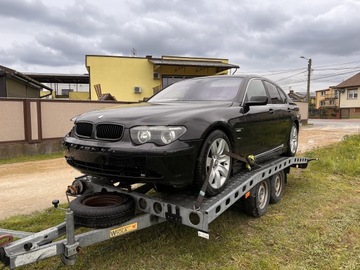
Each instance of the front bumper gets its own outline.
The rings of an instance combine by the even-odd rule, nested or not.
[[[176,141],[170,145],[162,146],[157,146],[153,144],[135,145],[128,141],[108,142],[103,142],[80,139],[68,136],[64,138],[65,156],[67,163],[85,174],[96,176],[105,177],[111,180],[121,182],[122,184],[145,183],[163,184],[178,187],[187,186],[193,182],[195,166],[199,147],[201,146],[201,140],[189,141]]]

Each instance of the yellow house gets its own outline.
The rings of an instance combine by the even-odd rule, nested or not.
[[[102,97],[113,97],[119,101],[139,101],[150,97],[165,87],[175,82],[188,78],[221,74],[227,74],[230,69],[236,69],[240,66],[228,64],[228,59],[212,58],[179,57],[175,56],[163,56],[160,58],[153,58],[152,56],[140,57],[110,56],[96,55],[86,55],[86,64],[90,77],[90,99],[95,100],[102,99]]]
[[[330,88],[316,91],[316,107],[314,108],[318,109],[321,107],[338,107],[339,105],[339,98],[338,91],[335,89],[331,87]]]

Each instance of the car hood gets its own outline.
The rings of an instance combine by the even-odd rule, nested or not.
[[[139,125],[169,125],[186,124],[187,121],[191,120],[195,117],[200,118],[208,113],[218,109],[231,106],[233,102],[182,102],[160,103],[155,103],[145,102],[143,103],[131,104],[114,106],[88,112],[81,115],[76,118],[76,122],[80,121],[83,122],[101,123],[105,122],[110,123],[118,123],[123,125],[127,128]]]

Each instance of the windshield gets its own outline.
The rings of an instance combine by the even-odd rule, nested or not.
[[[189,79],[176,83],[172,84],[157,94],[148,101],[151,102],[157,102],[180,101],[228,101],[233,100],[236,96],[240,87],[241,81],[242,83],[242,78],[236,77],[227,77],[221,78],[217,77],[211,78],[208,77],[206,78]]]

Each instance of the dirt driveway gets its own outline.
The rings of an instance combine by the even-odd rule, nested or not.
[[[68,185],[72,183],[73,179],[81,174],[66,164],[64,158],[34,162],[30,162],[5,165],[0,165],[0,220],[18,214],[28,214],[32,212],[50,207],[52,199],[59,199],[62,204],[66,202],[65,191]],[[345,135],[356,134],[360,134],[360,120],[311,120],[309,126],[301,127],[299,141],[299,153],[315,148],[320,147],[340,141]]]

